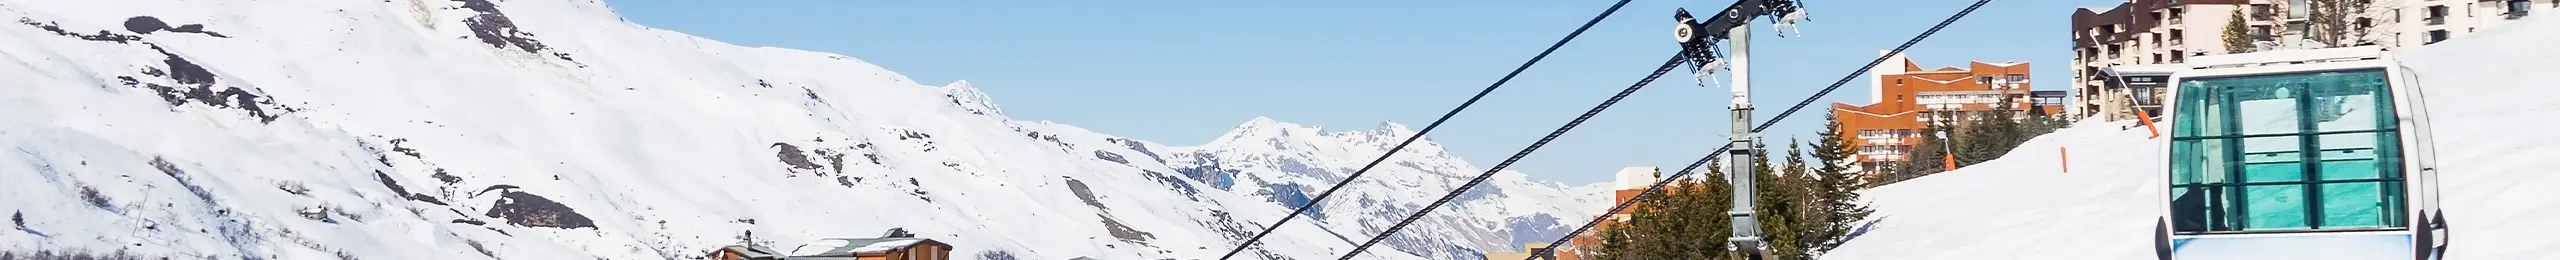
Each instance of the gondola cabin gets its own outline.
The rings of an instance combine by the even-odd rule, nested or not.
[[[2436,207],[2435,164],[2422,94],[2412,73],[2392,59],[2391,54],[2373,46],[2265,52],[2192,57],[2186,63],[2115,67],[2101,72],[2116,77],[2166,75],[2166,97],[2158,127],[2166,134],[2160,159],[2163,188],[2154,246],[2160,259],[2438,259],[2445,244],[2441,213]]]

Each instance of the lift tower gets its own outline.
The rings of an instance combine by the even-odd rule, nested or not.
[[[1703,20],[1693,16],[1683,8],[1676,10],[1675,18],[1681,23],[1674,32],[1697,82],[1702,85],[1718,70],[1730,66],[1733,72],[1732,99],[1730,109],[1733,131],[1726,177],[1732,187],[1732,206],[1728,214],[1732,219],[1731,237],[1727,239],[1732,250],[1750,259],[1763,259],[1766,248],[1754,209],[1756,204],[1755,167],[1750,163],[1761,151],[1754,149],[1759,141],[1758,133],[1751,131],[1753,107],[1749,101],[1750,79],[1749,39],[1752,19],[1766,17],[1772,20],[1780,38],[1795,28],[1795,23],[1805,18],[1804,9],[1800,2],[1792,0],[1742,0]],[[1717,42],[1733,40],[1732,56],[1729,62],[1715,51]]]

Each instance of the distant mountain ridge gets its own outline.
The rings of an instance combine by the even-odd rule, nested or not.
[[[1050,122],[1013,119],[971,83],[923,84],[849,56],[776,48],[739,46],[625,22],[602,2],[589,0],[187,1],[159,0],[36,1],[0,0],[0,56],[0,76],[13,82],[0,96],[0,183],[0,210],[12,215],[14,228],[0,231],[0,251],[81,249],[196,259],[689,259],[749,237],[783,250],[820,238],[869,237],[894,227],[956,246],[960,258],[1193,259],[1219,255],[1413,132],[1391,122],[1369,130],[1331,132],[1259,117],[1202,146],[1167,146]],[[1516,250],[1518,242],[1545,240],[1596,211],[1604,194],[1504,173],[1364,255],[1363,259],[1472,259],[1478,252]],[[1331,259],[1480,171],[1427,141],[1413,146],[1245,254],[1257,259]]]

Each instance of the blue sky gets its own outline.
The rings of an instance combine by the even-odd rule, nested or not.
[[[1100,132],[1177,145],[1201,144],[1256,116],[1336,130],[1368,129],[1388,120],[1420,128],[1615,1],[1374,1],[1370,0],[1094,2],[1080,1],[883,1],[783,0],[745,1],[616,0],[609,3],[634,22],[747,46],[772,46],[847,54],[930,84],[966,80],[986,90],[1013,117],[1077,125]],[[1673,8],[1713,10],[1731,1],[1637,0],[1429,136],[1478,166],[1488,168],[1638,79],[1678,49],[1671,37]],[[1725,143],[1728,89],[1694,85],[1682,70],[1659,81],[1512,167],[1537,179],[1578,185],[1610,180],[1617,169],[1628,166],[1682,167]],[[1772,38],[1764,21],[1754,36],[1754,97],[1764,121],[1973,1],[1961,0],[1809,0],[1803,38]],[[2032,62],[2042,90],[2066,90],[2069,79],[2068,14],[2081,6],[2108,6],[2113,0],[1999,0],[1906,51],[1924,67],[1960,66],[1971,60]],[[1865,75],[1765,133],[1776,150],[1791,138],[1811,140],[1830,101],[1866,102]]]

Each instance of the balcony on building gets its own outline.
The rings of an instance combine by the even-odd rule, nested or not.
[[[2426,7],[2424,19],[2427,25],[2441,25],[2445,24],[2447,18],[2450,14],[2450,8],[2443,5],[2434,5]]]
[[[2252,4],[2250,7],[2250,13],[2249,20],[2256,21],[2272,21],[2279,20],[2275,9],[2272,5],[2264,4]]]
[[[2166,17],[2166,23],[2172,26],[2179,26],[2183,25],[2183,8],[2175,7],[2165,9]]]
[[[2512,20],[2519,19],[2528,15],[2531,8],[2532,9],[2530,0],[2507,0],[2506,6],[2507,11],[2503,14],[2506,19]]]
[[[2171,29],[2167,35],[2168,48],[2178,48],[2183,46],[2183,30],[2179,29]]]

